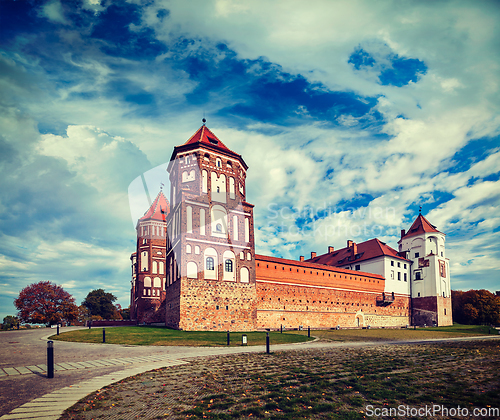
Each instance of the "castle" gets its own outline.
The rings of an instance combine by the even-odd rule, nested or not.
[[[167,169],[171,188],[169,200],[160,192],[146,213],[137,222],[137,249],[132,255],[131,318],[140,323],[154,323],[181,330],[246,331],[261,329],[294,328],[301,326],[316,328],[355,327],[398,327],[410,325],[452,325],[449,261],[445,254],[445,237],[420,213],[408,231],[402,230],[398,252],[376,238],[359,244],[349,240],[346,247],[338,250],[330,246],[323,256],[311,251],[311,258],[297,261],[255,254],[253,205],[246,201],[246,176],[248,167],[242,157],[228,148],[204,124],[186,143],[175,147]]]

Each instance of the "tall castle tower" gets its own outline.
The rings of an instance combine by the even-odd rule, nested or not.
[[[175,147],[167,170],[169,174],[171,211],[167,219],[166,270],[166,326],[186,330],[255,330],[256,315],[255,251],[254,240],[253,205],[246,202],[245,185],[247,166],[242,157],[225,146],[204,124],[185,144]]]
[[[147,322],[152,323],[156,322],[160,323],[164,322],[165,311],[160,309],[165,299],[165,287],[166,279],[165,260],[166,256],[165,251],[166,247],[167,219],[170,209],[169,203],[161,190],[148,210],[138,221],[136,226],[137,236],[137,251],[131,255],[132,267],[132,278],[130,316],[139,323]]]
[[[407,232],[401,230],[401,238],[398,243],[400,252],[406,252],[406,257],[412,261],[410,288],[412,301],[412,325],[452,325],[452,317],[451,294],[449,260],[446,256],[445,249],[445,235],[428,222],[420,213]]]

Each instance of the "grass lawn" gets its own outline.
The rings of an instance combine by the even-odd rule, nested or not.
[[[474,336],[489,335],[490,329],[488,326],[467,325],[454,324],[453,326],[445,327],[438,327],[418,328],[415,330],[411,328],[407,329],[352,329],[330,330],[319,330],[311,331],[311,335],[329,341],[339,341],[343,342],[350,341],[381,341],[404,340],[437,339],[444,338]],[[498,330],[491,329],[492,333],[498,335]],[[307,335],[307,332],[297,332],[295,333]]]
[[[153,327],[131,326],[129,327],[110,327],[105,329],[106,343],[113,344],[143,345],[158,346],[227,346],[227,332],[209,332],[181,331],[160,327]],[[49,339],[65,341],[93,343],[102,343],[103,334],[102,328],[95,328],[61,333],[59,336],[54,335]],[[247,334],[248,345],[266,345],[266,332],[230,332],[230,346],[242,346],[242,334]],[[307,333],[303,335],[291,333],[270,332],[270,342],[274,344],[295,343],[308,341],[314,338],[307,338]]]
[[[135,376],[100,390],[86,397],[65,412],[60,419],[167,419],[237,419],[244,418],[287,419],[335,419],[398,418],[394,415],[373,416],[375,410],[391,409],[416,410],[435,405],[440,408],[466,408],[471,417],[474,408],[489,410],[480,418],[500,418],[498,411],[500,388],[500,340],[479,340],[475,341],[426,344],[385,345],[299,350],[266,354],[246,354],[198,358],[185,365],[159,369]],[[438,416],[410,415],[406,418],[473,418],[468,416]]]

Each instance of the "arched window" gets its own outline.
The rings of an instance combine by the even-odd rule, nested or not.
[[[155,277],[153,283],[153,287],[160,288],[161,288],[161,279],[159,277]]]
[[[189,254],[193,251],[192,250],[191,245],[187,244],[186,247],[186,253]]]
[[[220,168],[222,165],[221,159],[219,158],[217,158],[216,161],[216,166]]]
[[[159,274],[162,274],[163,276],[164,272],[164,262],[159,262]]]
[[[214,258],[212,257],[207,257],[206,260],[206,269],[209,270],[214,270]]]
[[[249,283],[249,272],[248,268],[244,267],[242,267],[240,271],[240,281],[243,283]]]
[[[190,262],[187,263],[187,277],[196,279],[197,277],[197,266],[195,262],[190,261]]]
[[[218,256],[217,251],[213,248],[206,248],[204,251],[204,257],[205,261],[204,268],[205,266],[204,275],[204,279],[218,280]]]
[[[202,191],[203,193],[207,193],[208,191],[208,174],[206,170],[203,170],[202,173]]]
[[[186,208],[187,220],[187,225],[186,227],[187,233],[192,233],[192,208],[191,206],[187,206]]]
[[[151,278],[147,276],[148,277],[144,277],[144,287],[151,287]]]
[[[223,255],[224,267],[223,280],[230,281],[234,281],[236,280],[235,275],[235,253],[230,250],[226,250]]]
[[[152,266],[152,270],[153,274],[156,274],[158,271],[158,263],[155,261],[153,261]]]
[[[222,237],[227,234],[227,212],[225,208],[219,205],[213,205],[211,211],[211,229],[212,235]]]

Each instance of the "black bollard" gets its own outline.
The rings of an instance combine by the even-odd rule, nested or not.
[[[230,346],[230,333],[231,332],[227,331],[227,346]]]
[[[57,335],[59,335],[59,324],[57,324]]]
[[[310,326],[308,326],[308,337],[310,337]]]
[[[266,353],[269,354],[270,352],[270,345],[269,332],[267,332],[266,335]]]
[[[49,340],[47,343],[47,377],[50,378],[54,378],[54,354],[53,341]]]
[[[89,319],[88,324],[88,328],[91,329],[91,322]]]
[[[280,331],[282,334],[283,330],[283,326],[281,323],[280,327]]]
[[[103,343],[107,342],[106,341],[105,334],[105,328],[103,328]]]

